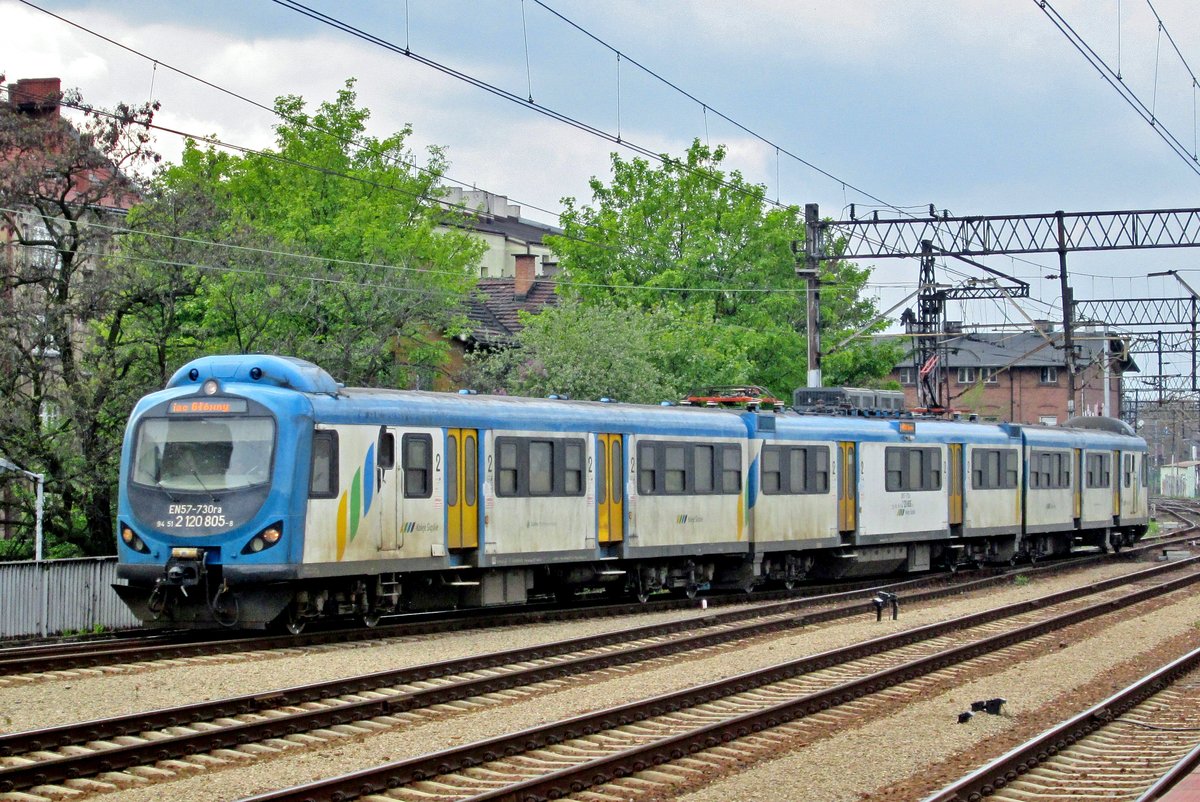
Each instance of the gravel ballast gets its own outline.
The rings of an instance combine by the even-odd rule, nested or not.
[[[1115,562],[1074,574],[1009,585],[957,599],[901,609],[900,620],[876,622],[873,616],[785,633],[687,657],[678,657],[548,684],[522,697],[510,694],[504,701],[363,738],[347,738],[307,750],[291,749],[272,759],[247,760],[233,767],[205,771],[151,787],[121,789],[120,800],[158,802],[162,799],[227,800],[425,753],[766,666],[916,626],[1043,595],[1147,567],[1148,563]],[[1196,632],[1200,602],[1182,598],[1168,610],[1148,614],[981,681],[904,708],[893,717],[872,721],[693,793],[688,800],[852,800],[890,784],[900,784],[922,768],[934,766],[1010,730],[1062,694],[1087,685],[1115,665],[1149,658],[1160,645]],[[0,730],[13,731],[418,664],[645,624],[656,618],[678,618],[680,613],[665,614],[393,640],[382,644],[296,649],[261,657],[238,656],[149,664],[137,670],[72,672],[70,676],[0,686]],[[968,725],[956,726],[955,717],[973,698],[1010,698],[1003,716],[977,716]],[[1097,687],[1100,699],[1112,691]]]

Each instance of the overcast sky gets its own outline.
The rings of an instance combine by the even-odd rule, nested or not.
[[[534,0],[309,0],[305,5],[382,39],[652,151],[680,154],[694,137],[730,146],[728,166],[767,186],[768,197],[792,204],[819,203],[822,215],[842,219],[850,202],[863,213],[879,199],[891,205],[978,215],[1200,206],[1200,178],[1099,76],[1033,0],[842,0],[838,2],[691,0],[543,0],[588,33],[575,29]],[[360,102],[371,109],[370,133],[383,137],[411,123],[414,146],[445,145],[452,179],[510,197],[531,218],[553,223],[563,195],[587,200],[589,176],[607,177],[613,144],[496,96],[417,61],[341,32],[272,0],[121,0],[36,0],[37,8],[12,0],[0,0],[0,70],[8,79],[57,76],[97,105],[158,100],[162,125],[255,148],[272,144],[272,115],[168,69],[167,65],[269,106],[276,96],[296,93],[313,103],[332,98],[348,77],[356,78]],[[1187,66],[1200,66],[1200,19],[1192,0],[1152,0],[1166,27],[1161,33],[1147,0],[1054,0],[1053,6],[1193,154],[1196,140],[1196,90]],[[1076,298],[1177,297],[1186,293],[1172,278],[1144,279],[1149,270],[1191,270],[1199,254],[1181,249],[1110,255],[1073,254],[1069,261]],[[1034,298],[1021,306],[1032,317],[1060,318],[1055,258],[990,259],[989,266],[1031,281]],[[916,286],[915,261],[879,261],[871,283],[884,309]],[[1014,308],[980,301],[947,313],[968,323],[1024,319]],[[136,55],[36,9],[43,8],[145,55]],[[699,104],[641,72],[633,62],[646,66],[699,100]],[[180,153],[179,138],[163,135],[157,147],[170,160]],[[768,142],[720,120],[718,111]],[[619,58],[590,34],[625,54]],[[789,157],[798,156],[834,179]],[[1199,288],[1200,275],[1182,274]]]

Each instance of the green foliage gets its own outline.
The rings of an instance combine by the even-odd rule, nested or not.
[[[456,328],[463,320],[462,306],[484,244],[464,232],[437,230],[449,215],[436,203],[445,160],[436,147],[422,168],[405,146],[409,127],[382,140],[365,135],[368,111],[357,106],[351,80],[333,101],[322,103],[310,117],[300,97],[280,97],[275,108],[285,121],[276,126],[276,150],[235,157],[188,143],[181,164],[166,171],[159,183],[165,197],[205,198],[212,212],[198,227],[200,236],[246,247],[236,252],[209,249],[205,261],[217,269],[206,275],[188,321],[207,352],[277,352],[302,357],[322,365],[341,380],[354,384],[425,385],[446,360],[446,345],[432,335]]]
[[[32,560],[34,557],[35,548],[32,540],[22,539],[16,539],[12,540],[0,540],[0,562]]]
[[[628,402],[651,403],[678,399],[694,388],[707,383],[740,383],[750,370],[743,348],[723,330],[714,330],[706,318],[666,306],[648,310],[602,302],[587,304],[575,299],[537,314],[523,316],[524,327],[512,349],[474,356],[466,382],[477,389],[531,396],[562,394],[578,399],[612,398]]]
[[[0,277],[0,297],[5,297],[5,313],[0,316],[0,398],[6,400],[0,413],[0,454],[28,471],[45,475],[45,542],[71,544],[86,554],[112,552],[112,519],[120,438],[131,400],[141,393],[140,374],[130,366],[137,360],[138,343],[131,341],[124,324],[154,302],[143,293],[144,285],[109,262],[121,216],[104,211],[136,201],[140,173],[159,161],[148,145],[148,127],[156,108],[148,105],[138,108],[119,106],[112,115],[88,112],[74,125],[59,115],[27,115],[4,105],[0,112],[0,216],[13,237],[13,260]],[[17,499],[22,520],[34,519],[33,492],[21,491]],[[77,93],[67,93],[66,102],[77,106],[82,100]]]
[[[738,343],[737,355],[747,358],[750,369],[741,380],[763,385],[782,395],[807,382],[806,283],[797,277],[792,243],[803,243],[804,227],[799,208],[767,206],[764,187],[750,184],[736,171],[726,173],[720,168],[727,153],[723,147],[709,148],[696,140],[682,159],[670,159],[655,168],[642,158],[626,161],[613,154],[611,182],[591,179],[592,203],[584,206],[567,197],[561,223],[565,234],[550,239],[564,270],[563,292],[591,304],[604,302],[648,311],[672,306],[688,310],[688,318],[707,321],[707,330],[692,342],[697,346],[712,341]],[[867,323],[875,314],[874,304],[859,297],[870,272],[843,262],[823,263],[821,304],[822,336],[825,347]],[[828,383],[867,384],[891,371],[893,349],[856,342],[827,357]],[[699,384],[720,383],[714,376]]]
[[[1030,577],[1021,573],[1014,578],[1014,585],[1018,587],[1024,587],[1029,585],[1032,581]]]
[[[462,327],[461,307],[483,245],[465,233],[436,230],[448,217],[436,199],[445,159],[435,148],[421,168],[405,147],[408,128],[382,140],[365,136],[366,110],[359,108],[350,85],[309,117],[300,98],[280,98],[276,150],[238,157],[188,143],[180,163],[142,177],[159,159],[147,144],[154,107],[119,107],[113,116],[91,114],[73,128],[57,115],[28,116],[0,105],[0,218],[16,238],[16,260],[0,277],[0,294],[7,304],[0,326],[0,454],[26,470],[46,475],[45,532],[48,558],[112,553],[118,465],[123,429],[136,399],[161,385],[186,359],[213,352],[278,352],[312,359],[348,383],[427,386],[444,366],[447,348],[438,335]],[[31,542],[0,542],[0,558],[32,558]],[[14,506],[22,520],[33,520],[33,498],[21,490]],[[126,217],[103,212],[115,205],[136,203]],[[113,234],[123,226],[138,233]]]

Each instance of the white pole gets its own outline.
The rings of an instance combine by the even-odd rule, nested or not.
[[[1107,337],[1103,344],[1103,415],[1111,418],[1110,386],[1111,366],[1110,364],[1111,360],[1108,351],[1109,347]]]
[[[35,523],[35,562],[40,563],[43,558],[43,521],[44,499],[44,474],[30,474],[37,481],[36,492]]]

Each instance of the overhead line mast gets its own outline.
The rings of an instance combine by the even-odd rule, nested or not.
[[[815,260],[897,258],[921,258],[922,268],[918,307],[921,315],[903,318],[910,333],[943,335],[939,327],[945,301],[960,291],[939,289],[933,280],[933,258],[935,253],[968,261],[973,256],[1055,253],[1059,256],[1059,279],[1063,302],[1064,350],[1068,379],[1068,416],[1074,413],[1075,398],[1074,303],[1067,270],[1067,254],[1072,251],[1107,251],[1200,246],[1200,208],[1109,211],[961,217],[934,214],[932,208],[928,219],[858,219],[818,222],[814,227],[817,241],[809,247],[816,253]],[[917,373],[928,366],[927,375],[939,369],[941,336],[917,338]],[[931,409],[946,410],[935,380],[924,390],[932,400]],[[1017,287],[1002,293],[1009,297],[1028,297],[1028,284],[1020,281]],[[959,298],[995,297],[971,289]]]

